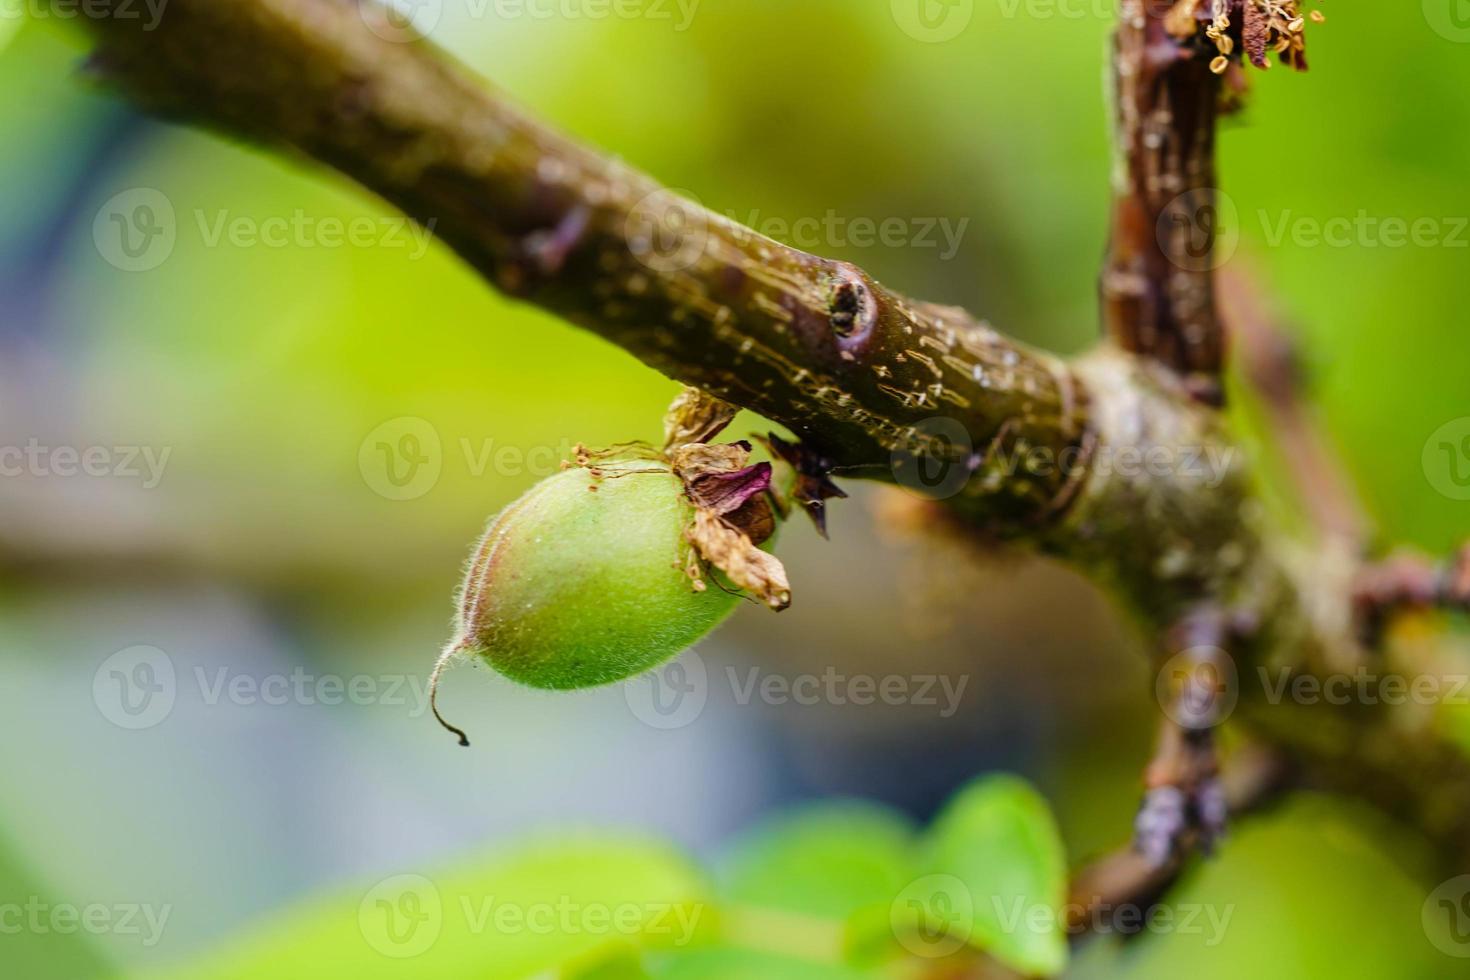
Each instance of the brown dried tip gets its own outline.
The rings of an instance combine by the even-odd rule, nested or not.
[[[686,533],[689,540],[705,559],[725,573],[732,584],[753,594],[772,609],[779,611],[790,606],[791,591],[784,567],[774,556],[759,549],[748,536],[731,526],[710,510],[698,509],[694,523]]]
[[[700,389],[686,386],[667,411],[664,422],[666,450],[673,450],[686,444],[707,442],[716,436],[732,422],[738,411],[737,407]]]

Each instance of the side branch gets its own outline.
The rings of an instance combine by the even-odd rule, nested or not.
[[[1174,7],[1162,0],[1124,0],[1114,51],[1116,153],[1111,243],[1100,286],[1103,318],[1107,333],[1124,349],[1148,355],[1188,377],[1204,400],[1218,400],[1224,345],[1213,292],[1218,212],[1215,207],[1215,133],[1222,85],[1203,46],[1189,42],[1198,27],[1193,10],[1202,5],[1185,1]]]
[[[393,41],[375,6],[348,0],[174,0],[155,31],[118,16],[94,21],[100,44],[93,61],[97,73],[155,111],[270,144],[286,144],[347,174],[424,224],[501,289],[594,331],[667,374],[783,423],[832,468],[888,479],[894,452],[946,457],[976,473],[962,507],[1000,537],[1029,534],[1065,505],[1080,467],[985,474],[993,455],[938,437],[920,424],[941,414],[962,424],[972,445],[1076,459],[1085,436],[1084,404],[1062,362],[1008,340],[960,310],[912,301],[885,288],[859,269],[783,246],[660,187],[651,179],[566,139],[511,107],[478,78],[424,41]]]

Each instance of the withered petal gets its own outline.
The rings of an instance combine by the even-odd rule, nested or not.
[[[665,437],[665,449],[670,450],[689,443],[704,443],[715,437],[733,421],[738,411],[735,406],[698,388],[686,386],[676,398],[666,413],[664,421]]]
[[[669,453],[670,465],[687,486],[708,475],[733,473],[742,470],[748,465],[751,448],[750,444],[744,441],[727,444],[714,444],[694,443],[677,447]]]
[[[709,510],[698,509],[694,522],[686,533],[688,539],[706,560],[725,574],[732,584],[753,594],[772,609],[780,612],[791,604],[791,591],[784,567],[777,557],[757,548],[749,537]]]
[[[697,478],[687,485],[688,492],[697,507],[714,511],[717,515],[726,515],[743,507],[751,498],[766,492],[771,486],[773,469],[770,463],[763,462],[734,472],[707,474]]]

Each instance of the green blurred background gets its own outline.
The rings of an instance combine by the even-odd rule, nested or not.
[[[703,709],[664,727],[628,689],[555,696],[518,690],[482,671],[451,674],[442,704],[477,740],[458,751],[414,696],[448,630],[452,591],[468,548],[487,516],[551,471],[568,446],[654,437],[675,385],[598,340],[493,294],[439,245],[422,248],[380,203],[328,172],[145,119],[88,87],[71,25],[0,2],[0,446],[103,447],[119,466],[101,476],[27,472],[0,479],[0,634],[8,675],[0,690],[0,901],[170,906],[159,942],[122,934],[0,933],[7,976],[75,980],[182,969],[314,894],[455,864],[564,827],[624,828],[717,864],[735,835],[803,801],[848,796],[877,801],[922,821],[969,776],[998,768],[1024,773],[1048,794],[1074,860],[1126,837],[1153,728],[1149,674],[1135,640],[1090,588],[1063,571],[1011,557],[987,566],[880,529],[881,494],[864,487],[831,509],[832,542],[799,525],[781,543],[798,600],[779,620],[752,607],[696,650],[709,685]],[[1103,80],[1111,6],[1101,0],[957,0],[938,32],[917,29],[904,0],[647,0],[639,16],[519,15],[443,0],[431,36],[544,117],[747,223],[833,217],[842,233],[795,244],[859,263],[896,289],[973,309],[1016,337],[1071,353],[1092,343],[1110,164]],[[1303,342],[1319,404],[1387,538],[1441,550],[1470,533],[1470,512],[1421,457],[1431,433],[1465,415],[1470,366],[1464,288],[1470,255],[1470,12],[1463,0],[1392,6],[1328,4],[1329,23],[1309,30],[1310,73],[1256,73],[1250,105],[1222,133],[1221,168],[1243,256],[1265,272]],[[1462,971],[1420,928],[1420,907],[1438,880],[1418,874],[1413,841],[1339,801],[1306,800],[1248,824],[1185,888],[1190,896],[1236,909],[1223,944],[1180,934],[1090,947],[1075,976],[1442,977]],[[727,672],[791,675],[853,673],[965,677],[961,709],[946,718],[932,706],[742,704]],[[146,727],[124,727],[105,703],[115,655],[140,647],[163,652],[176,674],[170,711]],[[377,683],[376,693],[338,705],[211,695],[216,680],[293,674]],[[145,255],[139,272],[107,242],[109,213],[162,198],[173,212],[168,252]],[[280,246],[212,235],[219,223],[298,218],[365,222],[363,242],[332,247],[311,231]],[[1313,245],[1310,229],[1337,220],[1432,220],[1434,241],[1394,245],[1375,232]],[[408,432],[433,459],[426,476],[405,489],[387,482],[376,444]],[[117,472],[129,446],[169,454],[160,480]],[[900,219],[914,241],[863,248],[861,222]],[[927,222],[965,223],[955,254],[917,240]]]

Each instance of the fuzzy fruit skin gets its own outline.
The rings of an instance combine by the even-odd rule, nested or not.
[[[565,690],[599,686],[635,676],[677,655],[718,626],[740,601],[713,585],[697,593],[683,570],[689,551],[682,535],[694,518],[694,510],[673,473],[657,472],[598,478],[585,468],[573,468],[545,480],[495,516],[475,552],[460,597],[458,650],[477,656],[509,679],[534,688]]]

